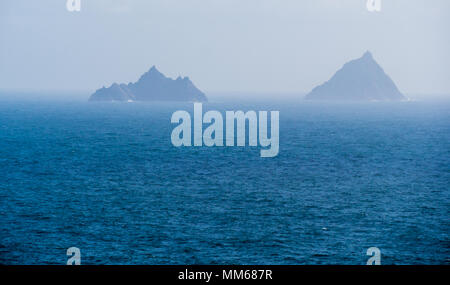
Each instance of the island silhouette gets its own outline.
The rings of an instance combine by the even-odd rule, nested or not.
[[[122,84],[113,83],[110,87],[98,89],[95,93],[91,95],[89,101],[180,101],[207,102],[207,96],[195,86],[188,77],[179,77],[175,80],[167,77],[157,70],[156,66],[152,66],[149,71],[143,74],[136,83]]]
[[[339,70],[334,75],[330,80],[316,87],[304,97],[308,100],[352,101],[401,101],[407,99],[399,90],[391,78],[386,74],[382,68],[374,59],[371,53],[368,50],[362,57],[348,62]]]
[[[407,99],[399,90],[393,80],[385,73],[383,69],[374,59],[370,51],[366,51],[362,57],[349,61],[340,69],[326,82],[314,88],[311,92],[306,95],[305,99],[310,100],[343,101],[402,101]],[[175,80],[167,77],[152,66],[149,71],[143,74],[136,83],[123,84],[113,83],[109,88],[103,87],[90,96],[89,101],[173,101],[208,102],[206,95],[196,87],[188,77],[179,77]]]

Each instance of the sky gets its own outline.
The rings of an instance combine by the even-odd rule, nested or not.
[[[69,12],[66,8],[66,0],[0,0],[0,89],[7,90],[56,91],[92,91],[115,82],[122,83],[134,82],[154,64],[165,75],[174,78],[180,75],[189,77],[200,90],[207,92],[305,93],[327,80],[347,61],[361,56],[366,50],[370,50],[376,60],[404,93],[450,94],[450,32],[450,0],[381,0],[382,8],[380,12],[368,12],[365,0],[125,0],[81,0],[81,12]]]

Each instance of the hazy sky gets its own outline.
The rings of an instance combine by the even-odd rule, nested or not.
[[[367,12],[365,0],[119,0],[81,0],[81,12],[66,11],[66,0],[0,0],[0,89],[45,90],[94,90],[115,81],[127,83],[136,80],[153,65],[168,76],[189,76],[196,85],[205,92],[224,91],[257,92],[307,92],[333,75],[346,61],[360,56],[367,50],[371,50],[375,58],[404,93],[450,93],[450,0],[382,0],[382,11],[378,13]]]

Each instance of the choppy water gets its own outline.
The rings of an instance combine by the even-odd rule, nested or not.
[[[450,259],[450,190],[450,105],[414,102],[393,104],[253,104],[241,105],[209,103],[203,106],[207,110],[280,110],[280,154],[275,158],[260,158],[259,148],[174,148],[170,141],[170,116],[177,108],[192,111],[192,104],[133,103],[129,104],[104,104],[73,102],[19,102],[1,101],[0,109],[0,264],[66,264],[66,248],[74,246],[81,248],[81,264],[365,264],[367,248],[375,246],[381,249],[383,264],[448,264]]]

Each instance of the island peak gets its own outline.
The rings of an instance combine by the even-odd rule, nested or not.
[[[337,71],[331,79],[313,89],[305,98],[309,100],[351,101],[400,101],[406,99],[389,76],[385,73],[381,66],[375,60],[371,52],[367,50],[362,57],[347,62],[341,69]]]
[[[141,76],[136,83],[123,84],[114,83],[108,88],[103,87],[90,96],[90,101],[172,101],[186,101],[203,102],[207,101],[205,94],[201,91],[190,81],[189,77],[183,77],[179,76],[176,80],[167,77],[163,74],[153,65],[150,69]]]

